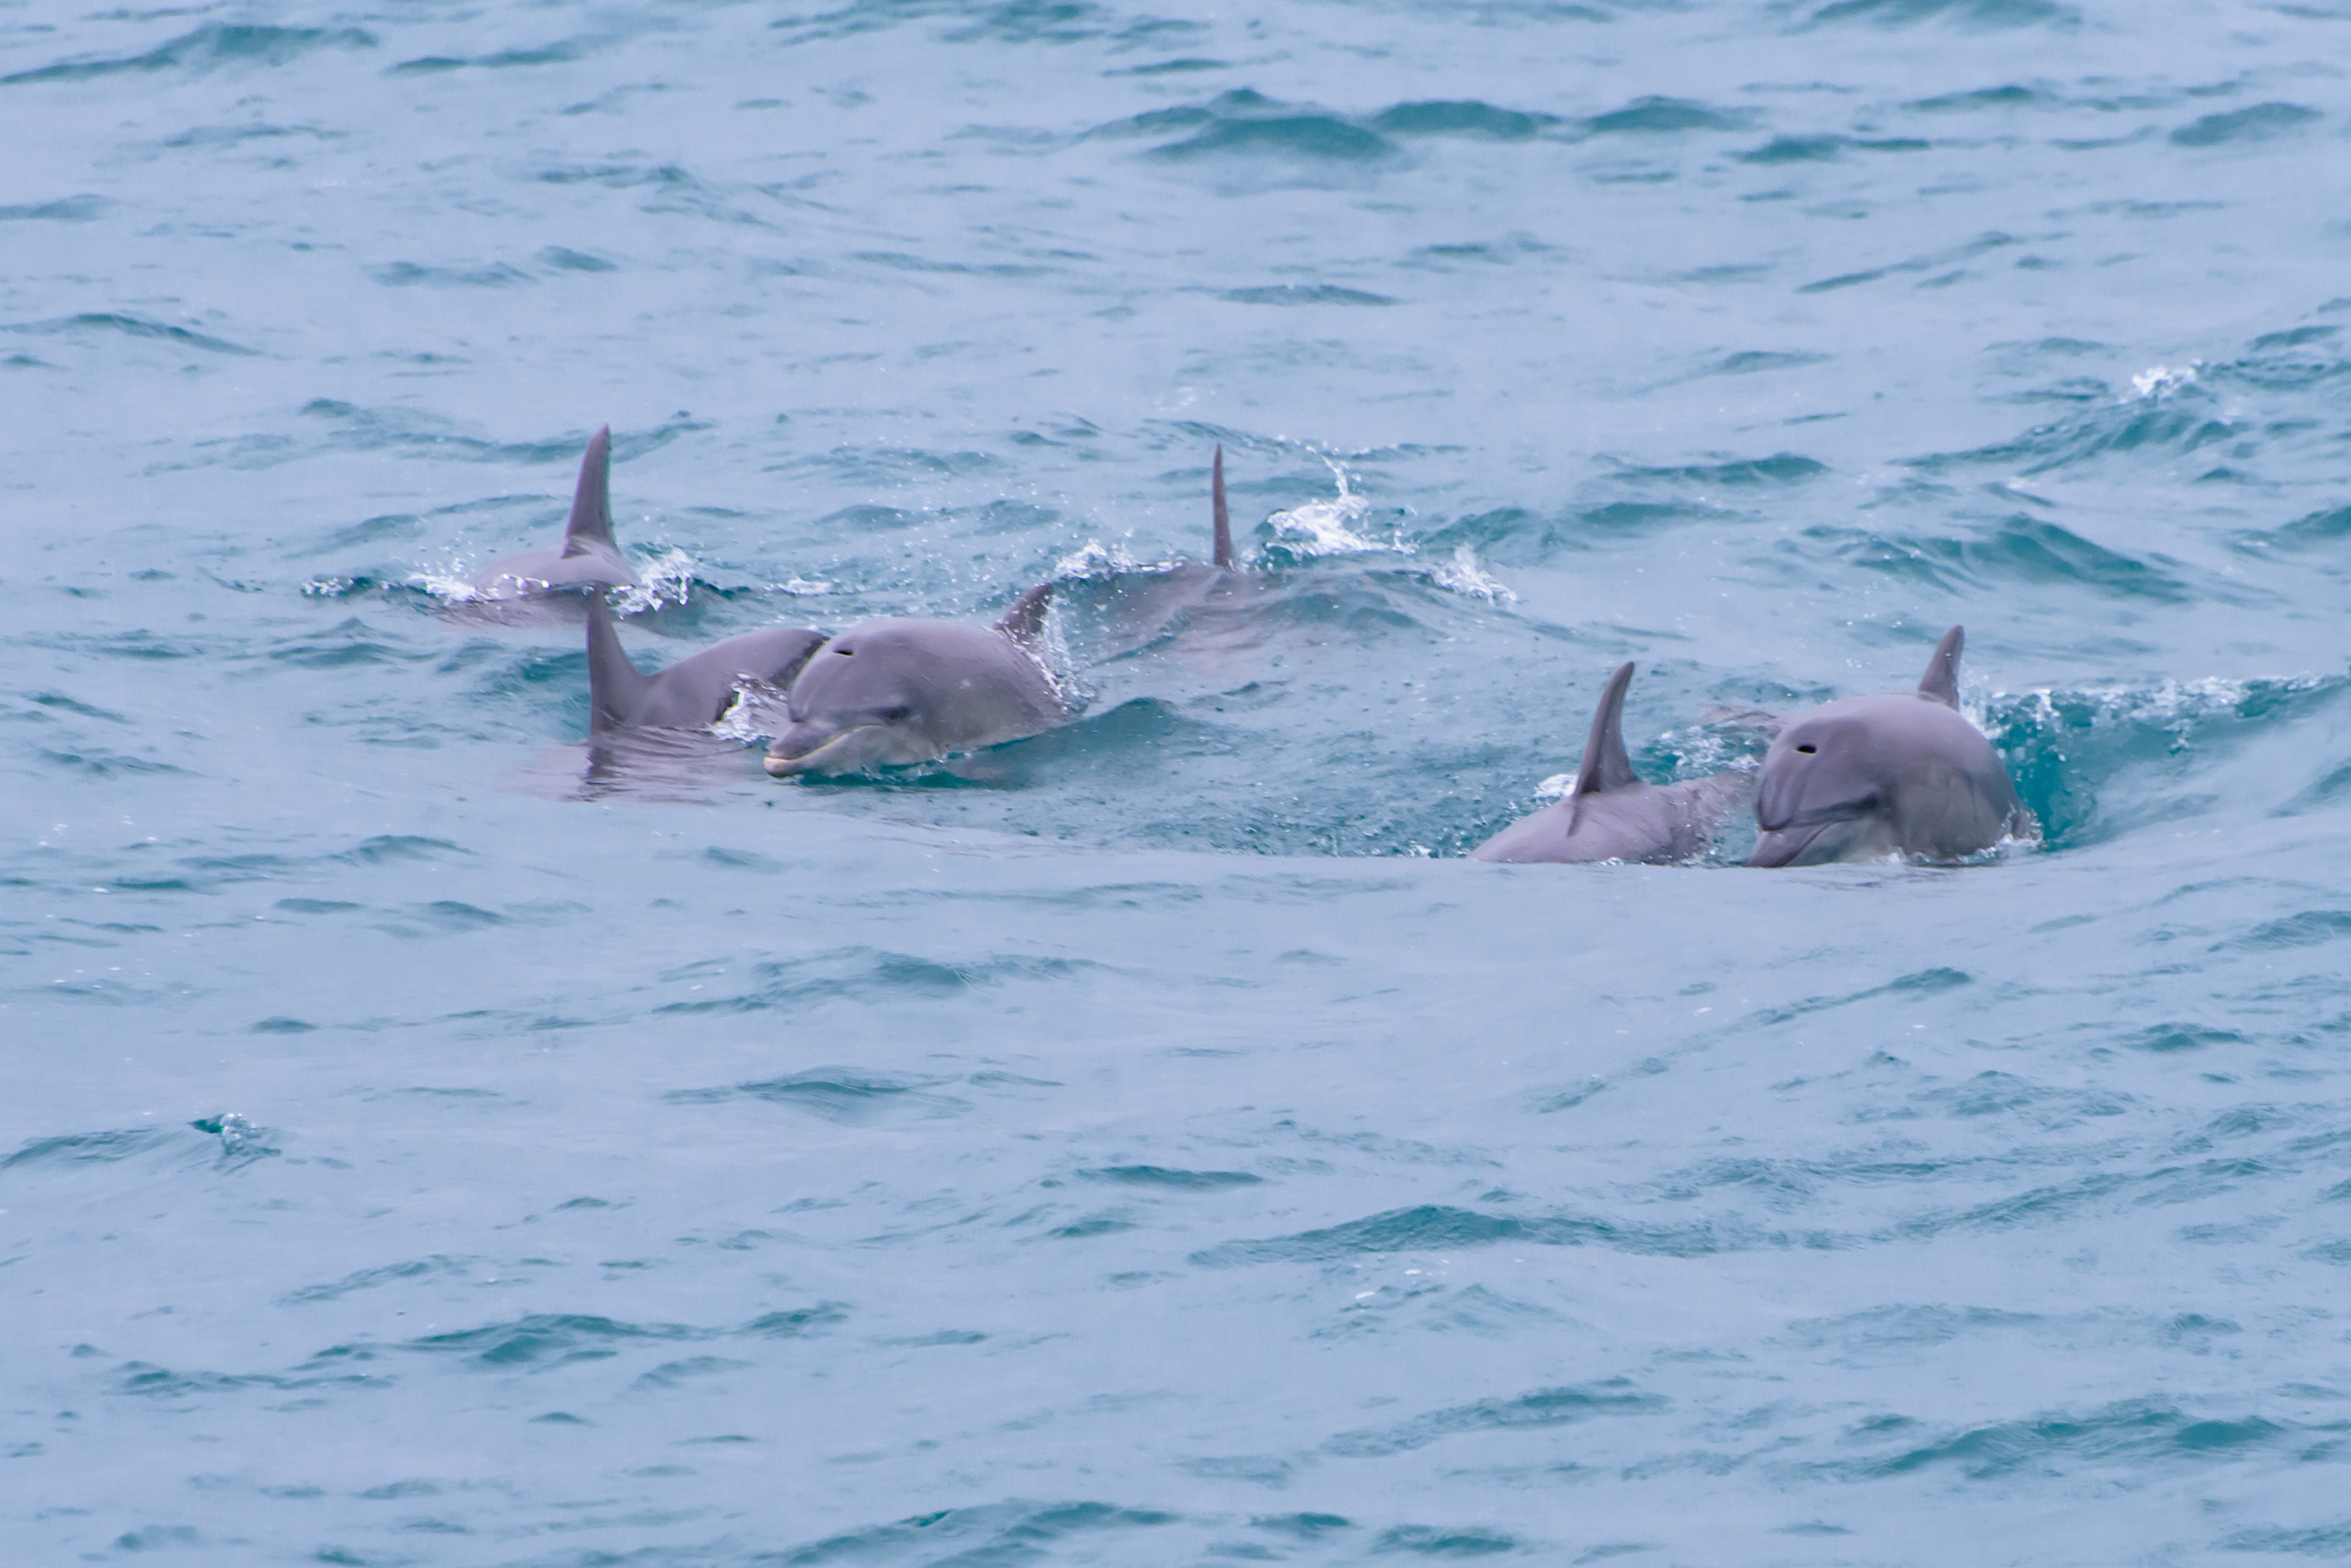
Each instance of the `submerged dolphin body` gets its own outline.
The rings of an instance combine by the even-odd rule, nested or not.
[[[1267,587],[1258,576],[1240,567],[1234,547],[1220,444],[1215,449],[1211,472],[1213,544],[1208,562],[1178,559],[1065,580],[1057,585],[1057,596],[1070,618],[1064,624],[1072,649],[1090,662],[1123,659],[1181,636],[1190,651],[1241,652],[1254,647],[1265,635],[1259,618],[1250,614]]]
[[[1962,627],[1953,626],[1939,641],[1915,693],[1864,696],[1829,702],[1786,728],[1774,739],[1763,762],[1754,809],[1761,834],[1747,865],[1771,867],[1886,858],[1899,854],[1951,861],[1991,848],[2010,834],[2032,832],[2033,822],[1989,740],[1959,712],[1959,663],[1965,639]]]
[[[862,623],[834,638],[802,667],[789,691],[789,725],[772,741],[765,770],[777,778],[848,774],[932,761],[1035,734],[1066,722],[1072,711],[1038,650],[1052,585],[1031,587],[998,622],[987,627],[930,619],[879,618]]]
[[[606,425],[591,438],[582,460],[573,504],[561,545],[534,548],[496,560],[475,575],[471,582],[477,598],[491,600],[528,599],[580,589],[637,586],[638,579],[619,553],[613,538],[609,497],[610,429]]]
[[[1472,852],[1471,858],[1501,862],[1683,861],[1708,848],[1717,822],[1751,783],[1745,774],[1730,772],[1662,787],[1643,783],[1633,772],[1622,734],[1622,705],[1635,667],[1628,661],[1614,671],[1594,713],[1573,789],[1562,800],[1503,829]]]
[[[786,688],[826,639],[810,629],[778,628],[735,637],[675,662],[651,676],[641,671],[628,659],[601,591],[588,594],[587,650],[591,696],[591,731],[601,735],[629,728],[704,729],[716,722],[734,702],[739,680],[747,678]]]

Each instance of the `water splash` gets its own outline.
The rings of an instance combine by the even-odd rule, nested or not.
[[[2050,730],[2107,726],[2142,726],[2170,734],[2174,753],[2189,749],[2198,725],[2214,718],[2245,716],[2249,701],[2311,691],[2327,683],[2321,677],[2306,674],[2293,677],[2241,680],[2210,676],[2186,680],[2167,679],[2151,687],[2037,688],[2021,694],[1993,693],[1980,705],[1970,704],[1967,716],[1995,741],[2022,723]]]
[[[2192,361],[2189,364],[2176,368],[2158,365],[2130,377],[2135,397],[2138,400],[2159,400],[2198,380],[2200,362]]]
[[[1083,545],[1057,560],[1047,575],[1049,580],[1059,582],[1104,581],[1129,572],[1152,569],[1151,566],[1139,563],[1123,547],[1106,546],[1098,540],[1089,540]]]
[[[608,599],[615,613],[626,618],[673,606],[682,607],[689,603],[699,564],[687,551],[673,546],[650,562],[639,566],[639,586],[613,588]]]
[[[1517,593],[1479,566],[1472,545],[1466,542],[1457,545],[1450,564],[1438,564],[1428,570],[1429,580],[1437,586],[1465,597],[1479,598],[1492,604],[1505,605],[1516,602]]]
[[[1071,719],[1081,715],[1091,704],[1098,692],[1081,679],[1079,665],[1069,647],[1061,617],[1050,603],[1036,639],[1017,645],[1039,666]]]
[[[1333,474],[1337,493],[1330,499],[1312,501],[1274,514],[1267,520],[1274,537],[1259,553],[1264,558],[1300,561],[1329,556],[1372,554],[1416,554],[1414,546],[1399,535],[1384,542],[1370,538],[1362,532],[1371,511],[1368,500],[1353,492],[1347,471],[1340,462],[1325,454],[1319,454]]]
[[[225,1167],[278,1154],[280,1150],[266,1143],[269,1129],[259,1127],[243,1116],[232,1112],[195,1120],[188,1124],[197,1130],[216,1136],[221,1139],[220,1165]]]
[[[712,735],[749,744],[761,744],[773,739],[789,723],[789,695],[783,689],[754,676],[738,676],[734,684],[734,701],[707,729]]]
[[[1407,571],[1442,590],[1501,607],[1516,602],[1517,593],[1479,564],[1472,543],[1457,543],[1448,561],[1421,561],[1419,545],[1397,529],[1384,540],[1370,536],[1370,501],[1354,491],[1346,468],[1326,453],[1316,453],[1332,472],[1337,493],[1327,500],[1316,500],[1274,514],[1267,520],[1274,536],[1257,551],[1257,561],[1267,566],[1293,565],[1325,557],[1370,555],[1416,558]]]
[[[436,600],[455,604],[480,601],[487,597],[471,580],[470,557],[462,553],[454,552],[442,561],[421,566],[404,579],[406,586],[422,590]]]

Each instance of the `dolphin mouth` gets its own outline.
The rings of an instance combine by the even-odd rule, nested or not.
[[[1774,868],[1801,864],[1804,854],[1824,834],[1842,818],[1803,826],[1765,829],[1745,864],[1750,867]]]
[[[839,732],[809,750],[796,754],[787,754],[772,750],[765,757],[763,766],[769,776],[781,779],[830,771],[826,763],[837,760],[852,740],[865,733],[875,726],[861,725]]]

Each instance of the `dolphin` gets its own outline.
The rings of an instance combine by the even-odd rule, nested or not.
[[[1240,566],[1233,542],[1221,445],[1215,447],[1211,471],[1212,550],[1207,562],[1182,558],[1061,581],[1056,600],[1075,616],[1064,624],[1072,645],[1091,663],[1133,655],[1190,630],[1189,642],[1232,653],[1254,647],[1264,632],[1257,618],[1247,614],[1268,589],[1263,580]]]
[[[734,702],[740,680],[747,678],[786,688],[826,639],[810,629],[777,628],[732,638],[647,676],[626,655],[601,591],[590,591],[588,597],[587,652],[591,696],[591,732],[601,735],[629,728],[704,729],[718,721]]]
[[[1951,861],[1991,848],[2008,835],[2032,833],[2034,823],[1990,741],[1959,711],[1959,662],[1964,644],[1963,627],[1952,626],[1938,643],[1914,693],[1871,695],[1830,701],[1786,728],[1772,741],[1762,764],[1754,807],[1761,835],[1747,863],[1750,867],[1802,866],[1907,856]]]
[[[1609,860],[1663,863],[1688,860],[1710,846],[1715,824],[1751,783],[1746,774],[1732,771],[1663,787],[1643,783],[1633,772],[1622,733],[1622,705],[1636,666],[1629,660],[1614,670],[1593,718],[1581,765],[1572,791],[1561,801],[1508,826],[1471,852],[1471,858],[1497,862],[1587,862]]]
[[[610,426],[604,426],[591,438],[583,458],[563,544],[518,552],[493,562],[474,576],[471,583],[477,599],[504,600],[531,598],[579,589],[637,586],[639,580],[620,555],[614,542],[609,499]]]
[[[802,666],[789,692],[789,725],[774,739],[765,761],[766,771],[775,778],[841,774],[930,761],[1033,735],[1066,722],[1073,711],[1040,651],[1053,584],[1048,582],[1029,589],[998,623],[985,627],[942,620],[885,618],[867,620],[835,637]]]

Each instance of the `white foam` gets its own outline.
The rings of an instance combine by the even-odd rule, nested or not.
[[[684,606],[689,601],[698,563],[689,553],[673,546],[654,560],[637,568],[641,581],[637,587],[615,588],[610,600],[615,613],[625,617],[657,609],[665,605]]]
[[[788,719],[788,695],[780,689],[757,677],[738,676],[734,684],[735,701],[708,728],[713,735],[750,744],[772,740]]]
[[[1326,455],[1322,459],[1334,476],[1337,493],[1332,499],[1311,501],[1292,509],[1274,514],[1268,521],[1274,530],[1274,542],[1290,554],[1310,558],[1333,555],[1385,553],[1405,555],[1416,554],[1414,547],[1399,538],[1382,543],[1365,536],[1357,530],[1370,514],[1369,502],[1353,492],[1346,471],[1339,462]]]
[[[2140,400],[2158,400],[2198,380],[2198,365],[2192,363],[2176,368],[2158,365],[2132,376],[2131,382],[2136,397]]]
[[[1451,563],[1431,568],[1428,578],[1437,586],[1468,597],[1481,598],[1493,604],[1507,604],[1516,602],[1516,593],[1479,566],[1473,546],[1465,542],[1456,545]]]
[[[1383,541],[1367,535],[1370,503],[1353,491],[1345,467],[1326,454],[1319,454],[1332,472],[1337,495],[1275,514],[1268,520],[1275,533],[1270,545],[1297,559],[1351,555],[1381,555],[1417,558],[1418,545],[1396,534]],[[1517,601],[1515,592],[1479,564],[1474,547],[1466,542],[1456,545],[1449,561],[1416,566],[1417,575],[1438,588],[1501,606]]]
[[[1074,716],[1087,709],[1097,693],[1081,680],[1063,634],[1061,618],[1050,603],[1038,637],[1034,640],[1016,643],[1042,670],[1067,711]]]
[[[406,580],[410,586],[420,587],[438,598],[454,604],[484,600],[488,597],[474,585],[465,569],[461,556],[438,568],[427,566],[411,574]]]
[[[1346,468],[1326,453],[1316,453],[1332,472],[1337,494],[1272,514],[1267,520],[1274,537],[1253,554],[1252,564],[1261,564],[1269,549],[1292,560],[1361,555],[1417,557],[1419,546],[1397,534],[1384,540],[1372,536],[1367,526],[1372,509],[1367,499],[1354,492]],[[1048,576],[1054,581],[1100,581],[1130,573],[1166,570],[1181,564],[1177,559],[1143,563],[1123,546],[1092,539],[1055,562]],[[1449,561],[1416,566],[1417,574],[1435,587],[1500,606],[1516,602],[1515,591],[1479,565],[1473,546],[1464,542],[1455,547]]]
[[[1106,546],[1098,540],[1090,541],[1058,560],[1048,574],[1049,580],[1061,581],[1103,580],[1137,568],[1137,564],[1124,549]]]
[[[2174,752],[2189,748],[2192,731],[2200,721],[2238,711],[2257,689],[2287,693],[2311,691],[2325,683],[2320,676],[2304,674],[2291,677],[2245,680],[2210,676],[2188,680],[2166,680],[2150,688],[2074,688],[2061,693],[2066,700],[2092,705],[2091,727],[2140,723],[2162,729],[2170,734]],[[2063,736],[2065,725],[2056,707],[2058,690],[2040,687],[2017,695],[1995,694],[1986,704],[2023,701],[2032,726]]]

